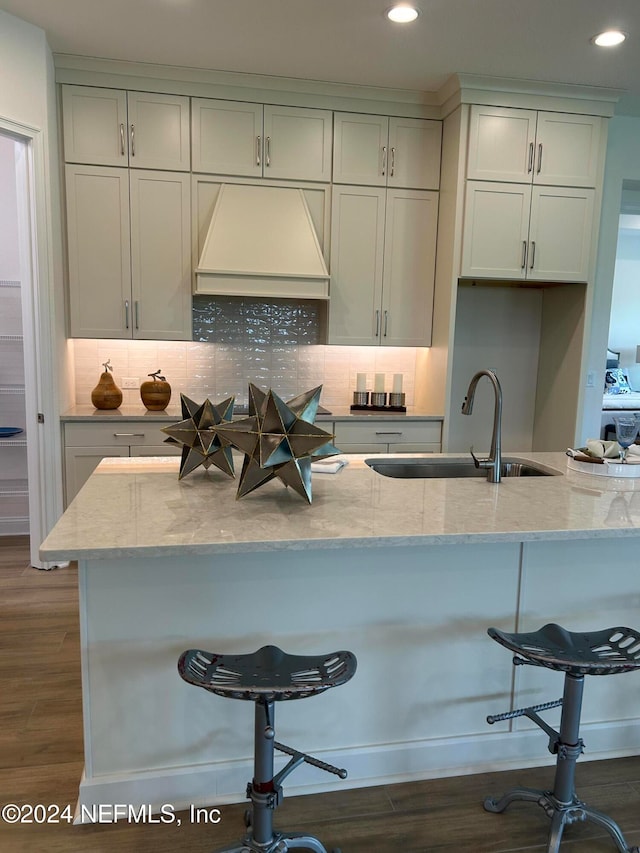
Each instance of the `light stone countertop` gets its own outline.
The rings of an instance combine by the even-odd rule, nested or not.
[[[214,468],[205,471],[202,467],[178,481],[179,458],[173,457],[110,458],[103,460],[41,546],[43,560],[179,556],[313,548],[325,549],[515,541],[579,539],[637,536],[640,530],[640,478],[621,479],[597,476],[567,469],[567,457],[561,453],[506,454],[507,458],[530,459],[561,472],[561,476],[506,478],[497,486],[481,478],[441,479],[394,479],[377,474],[363,462],[370,454],[346,455],[350,463],[337,474],[312,474],[312,505],[275,479],[238,501],[235,497],[237,483]],[[433,459],[435,454],[406,454],[402,458],[422,456]],[[463,454],[442,454],[443,458],[462,458]]]
[[[61,423],[87,422],[85,423],[136,420],[147,420],[151,422],[174,422],[182,419],[180,403],[176,401],[170,403],[165,411],[149,411],[141,404],[127,404],[113,410],[99,410],[90,405],[78,405],[63,413],[60,417]],[[330,414],[317,414],[316,421],[342,421],[365,420],[371,418],[400,418],[410,420],[426,420],[443,421],[443,415],[424,413],[412,407],[408,408],[407,413],[395,412],[367,412],[361,411],[351,412],[349,406],[343,407],[332,407]],[[246,417],[246,414],[239,414],[240,417]]]

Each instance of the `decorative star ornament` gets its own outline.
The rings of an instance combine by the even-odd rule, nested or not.
[[[249,384],[249,417],[234,422],[217,426],[215,432],[245,455],[236,498],[240,498],[276,477],[311,503],[311,459],[324,458],[341,452],[332,444],[334,435],[323,430],[314,424],[319,402],[322,385],[285,402],[270,389],[266,394],[255,385]]]
[[[235,397],[231,397],[216,405],[212,404],[208,397],[201,406],[181,393],[182,421],[162,429],[169,437],[165,442],[183,444],[179,480],[201,465],[207,470],[212,464],[231,477],[235,477],[230,443],[217,433],[217,426],[232,420]]]

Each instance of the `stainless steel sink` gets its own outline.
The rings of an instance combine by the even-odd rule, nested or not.
[[[486,470],[476,468],[472,460],[463,459],[417,458],[378,457],[365,459],[366,464],[381,475],[394,478],[463,478],[467,477],[486,478],[487,474]],[[552,476],[561,473],[532,462],[512,459],[503,459],[501,469],[501,476],[505,478],[511,477]]]

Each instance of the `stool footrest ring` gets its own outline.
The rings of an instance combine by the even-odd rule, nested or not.
[[[530,713],[534,713],[562,706],[563,699],[557,700],[532,706],[522,709],[515,709],[511,711],[496,715],[489,715],[486,719],[487,723],[491,725],[497,722],[528,715]]]

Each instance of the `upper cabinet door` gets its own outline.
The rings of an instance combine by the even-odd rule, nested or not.
[[[190,154],[189,97],[146,93],[131,92],[127,94],[128,110],[129,166],[140,168],[183,171],[190,171]]]
[[[72,337],[115,338],[131,338],[132,313],[131,298],[129,193],[129,174],[127,169],[116,169],[102,166],[68,165],[66,169],[66,187],[70,311],[70,332]]]
[[[192,101],[192,171],[199,172],[254,177],[262,177],[263,139],[263,106],[258,104],[209,99],[194,99]]]
[[[377,186],[386,186],[389,160],[388,141],[389,118],[383,116],[341,113],[334,113],[334,145],[333,182],[338,183]]]
[[[550,187],[533,187],[527,270],[527,278],[531,280],[581,282],[589,279],[595,194],[593,189]]]
[[[524,184],[517,184],[468,181],[466,190],[461,273],[463,277],[497,279],[522,279],[526,277],[529,220],[532,186]]]
[[[389,346],[427,346],[431,345],[438,210],[438,192],[432,191],[394,190],[389,189],[387,193],[381,334],[381,344]]]
[[[132,315],[133,337],[140,339],[172,340],[191,339],[191,279],[190,176],[170,172],[136,171],[130,173]]]
[[[442,125],[441,121],[401,118],[389,118],[388,187],[396,187],[439,190],[442,132]]]
[[[532,182],[534,166],[536,123],[536,111],[529,110],[483,106],[472,106],[470,113],[467,178],[476,180],[526,182]]]
[[[331,111],[265,105],[264,110],[264,134],[263,175],[270,178],[330,182],[331,177],[332,119]]]
[[[537,184],[582,187],[596,187],[600,165],[601,145],[605,119],[600,117],[546,112],[539,112],[537,121],[536,158],[534,181]]]
[[[69,85],[62,86],[64,152],[65,162],[117,166],[128,166],[128,139],[126,93],[118,90]]]

